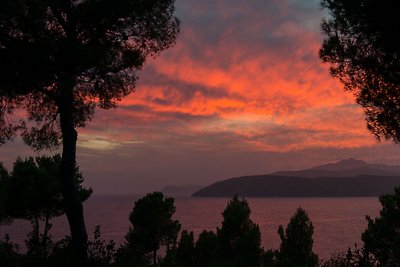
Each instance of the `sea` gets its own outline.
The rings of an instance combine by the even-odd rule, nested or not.
[[[279,225],[286,226],[298,207],[305,209],[314,226],[314,250],[322,260],[346,252],[349,247],[354,248],[355,244],[362,247],[361,235],[367,226],[366,214],[374,219],[378,215],[381,206],[377,197],[355,197],[353,198],[246,198],[252,211],[251,219],[260,226],[262,237],[262,246],[266,249],[278,249],[281,241],[277,232]],[[101,226],[102,238],[106,240],[114,240],[118,246],[123,243],[130,226],[129,215],[138,196],[132,195],[93,195],[84,205],[85,217],[89,238],[93,238],[93,232],[97,224]],[[196,239],[201,231],[206,230],[216,231],[216,227],[221,227],[222,213],[228,202],[229,198],[206,198],[178,197],[175,200],[176,211],[174,218],[180,221],[182,228],[193,232]],[[20,245],[22,252],[27,233],[32,229],[28,221],[16,220],[10,225],[0,225],[0,235],[2,239],[7,233],[11,240]],[[52,220],[52,225],[51,233],[56,241],[60,239],[69,233],[68,224],[65,215]]]

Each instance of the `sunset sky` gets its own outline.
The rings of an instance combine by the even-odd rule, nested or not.
[[[348,158],[355,158],[367,161],[400,165],[400,147],[389,143],[378,143],[367,129],[362,110],[355,102],[351,93],[344,91],[341,84],[329,76],[329,66],[321,63],[317,55],[322,39],[320,27],[323,13],[317,0],[219,0],[176,0],[176,15],[181,21],[181,32],[175,46],[164,52],[156,59],[150,59],[140,73],[136,92],[123,100],[117,109],[97,112],[94,120],[85,128],[79,129],[78,160],[88,185],[93,187],[95,193],[141,193],[160,189],[165,185],[197,184],[201,185],[236,176],[268,173],[273,171],[300,169]],[[19,140],[1,147],[2,152],[0,158],[9,167],[18,155],[22,156],[37,155]]]

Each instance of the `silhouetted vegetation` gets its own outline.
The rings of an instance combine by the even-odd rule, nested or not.
[[[8,192],[6,188],[7,188],[10,178],[9,173],[2,163],[0,163],[0,224],[3,223],[7,222],[9,220],[9,216],[6,214],[6,210],[7,206],[6,205],[6,201],[8,197]]]
[[[379,266],[400,266],[400,187],[395,187],[395,194],[390,194],[382,195],[379,199],[382,206],[379,217],[373,219],[367,216],[368,224],[367,228],[362,235],[362,239],[364,243],[364,249],[366,254],[377,260]]]
[[[28,253],[34,255],[46,258],[51,251],[53,245],[49,231],[52,225],[49,220],[65,213],[62,191],[60,181],[61,181],[59,169],[61,162],[61,156],[58,154],[51,157],[44,156],[34,158],[30,157],[23,160],[19,158],[16,161],[10,174],[3,167],[0,176],[0,190],[7,193],[0,198],[0,215],[0,223],[9,223],[15,219],[20,219],[29,220],[32,225],[32,230],[29,234],[26,242]],[[90,197],[92,190],[82,187],[83,177],[79,170],[78,166],[75,166],[74,178],[78,193],[81,201],[84,201]],[[39,231],[41,222],[43,225],[43,233]]]
[[[97,267],[106,267],[110,265],[115,262],[116,258],[117,249],[115,244],[113,240],[107,241],[101,238],[100,224],[95,227],[94,234],[94,240],[88,240],[88,253],[90,266]]]
[[[317,266],[318,262],[318,256],[312,251],[313,243],[313,225],[304,209],[298,208],[295,214],[291,219],[285,230],[283,229],[282,225],[278,228],[278,233],[281,239],[280,249],[277,257],[278,261],[277,266],[310,267]]]
[[[240,200],[236,194],[222,213],[223,219],[221,228],[217,228],[217,238],[219,247],[219,256],[225,261],[223,265],[230,266],[238,266],[249,267],[256,266],[260,263],[261,247],[261,234],[258,225],[252,222],[250,215],[251,212],[247,201],[243,199]]]
[[[355,249],[348,248],[348,250],[346,253],[340,254],[325,261],[321,263],[321,267],[371,267],[376,266],[374,260],[368,257],[363,248],[359,249],[356,244],[354,248]]]
[[[64,199],[64,208],[69,222],[73,245],[80,259],[77,263],[84,264],[87,255],[86,248],[87,235],[84,222],[82,206],[76,188],[74,176],[76,157],[77,127],[82,127],[93,118],[95,107],[106,109],[115,107],[117,102],[134,90],[138,72],[142,67],[147,57],[153,57],[174,44],[179,30],[179,21],[174,15],[174,0],[143,1],[135,0],[114,1],[110,0],[64,1],[55,0],[45,1],[1,0],[0,8],[0,145],[11,139],[19,132],[26,143],[36,149],[52,148],[62,144],[62,161],[60,167],[61,182]],[[22,109],[27,112],[27,121],[8,119],[14,112]]]
[[[185,230],[183,230],[179,241],[175,247],[168,248],[166,255],[161,265],[165,267],[173,266],[180,267],[193,266],[197,266],[196,261],[196,251],[193,232],[189,232]]]
[[[367,118],[368,127],[377,138],[393,139],[396,143],[400,141],[400,121],[398,115],[400,111],[399,103],[400,99],[400,39],[396,36],[400,29],[400,22],[398,18],[398,1],[362,0],[321,0],[322,5],[329,13],[328,18],[323,22],[322,27],[325,37],[320,53],[321,60],[331,64],[331,75],[339,79],[344,85],[346,89],[354,92],[357,98],[357,103],[363,107]]]
[[[20,266],[20,263],[22,259],[22,255],[18,254],[19,247],[11,242],[8,235],[4,236],[4,240],[0,240],[0,266],[10,266],[8,267],[16,266]]]
[[[356,247],[324,261],[318,261],[318,257],[313,251],[313,224],[304,209],[298,208],[286,227],[279,226],[278,233],[282,241],[278,250],[266,250],[261,247],[261,236],[259,228],[250,218],[251,211],[247,201],[235,195],[228,203],[222,214],[223,218],[221,226],[214,231],[202,231],[196,240],[193,232],[183,230],[178,238],[180,223],[173,219],[175,208],[173,199],[166,197],[160,192],[151,193],[136,201],[129,217],[132,224],[126,236],[126,243],[117,248],[114,242],[102,239],[99,225],[95,228],[93,240],[88,241],[88,265],[96,267],[119,267],[126,266],[147,267],[152,266],[173,267],[234,267],[238,266],[271,267],[384,267],[400,266],[399,246],[400,188],[395,188],[395,194],[381,196],[382,209],[379,217],[372,219],[367,216],[368,226],[362,236],[365,245],[360,248]],[[49,244],[51,248],[47,256],[20,253],[18,246],[12,243],[6,235],[5,240],[0,240],[0,266],[70,266],[74,263],[70,237],[55,242],[49,234]],[[156,253],[163,247],[162,252]],[[31,246],[40,246],[38,243]]]
[[[180,223],[172,218],[172,217],[175,212],[174,199],[172,198],[164,198],[164,195],[160,192],[156,192],[145,195],[146,196],[136,201],[133,209],[129,217],[129,219],[132,225],[126,237],[127,243],[127,249],[132,249],[146,257],[150,254],[152,254],[152,262],[155,266],[157,262],[157,252],[161,246],[165,246],[169,250],[176,245],[177,237],[181,227]]]
[[[203,267],[210,266],[218,266],[217,264],[219,256],[218,251],[218,238],[216,234],[212,231],[207,231],[203,230],[199,235],[198,239],[195,244],[196,250],[196,257],[195,266]]]

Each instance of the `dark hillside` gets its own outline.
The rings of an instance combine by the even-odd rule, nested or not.
[[[257,176],[249,176],[233,178],[215,183],[203,188],[191,195],[197,197],[230,197],[237,193],[241,196],[246,197],[365,197],[378,196],[385,193],[391,193],[394,186],[400,185],[400,176],[374,176],[364,175],[353,177],[322,177],[318,178],[300,177],[294,177],[271,175],[261,175]]]

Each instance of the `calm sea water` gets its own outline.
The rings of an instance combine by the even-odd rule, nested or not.
[[[280,224],[286,226],[296,210],[300,206],[307,211],[314,226],[314,251],[319,254],[321,258],[327,258],[338,253],[346,251],[348,247],[353,247],[355,243],[361,244],[361,234],[367,226],[365,215],[375,217],[379,214],[380,206],[378,198],[247,198],[252,211],[251,219],[260,226],[263,247],[266,249],[279,247],[280,241],[277,231]],[[133,196],[92,196],[84,205],[87,228],[89,233],[93,232],[96,225],[101,225],[103,239],[112,239],[118,244],[124,243],[124,237],[129,228],[129,214],[137,197]],[[182,229],[193,231],[196,237],[203,230],[214,230],[221,225],[223,210],[226,206],[229,199],[221,198],[175,198],[176,213],[174,217],[182,223]],[[10,226],[0,226],[0,236],[3,237],[5,233],[9,233],[12,241],[23,244],[26,234],[30,229],[29,223],[22,221],[16,221]],[[53,227],[51,231],[56,240],[68,235],[68,226],[65,216],[53,219]]]

